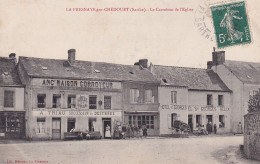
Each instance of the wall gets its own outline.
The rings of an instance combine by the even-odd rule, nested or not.
[[[24,88],[7,87],[0,87],[0,111],[25,111],[24,108]],[[7,90],[14,91],[14,107],[10,108],[5,108],[4,105],[4,91]]]
[[[212,68],[219,76],[222,80],[232,92],[233,93],[232,95],[231,114],[232,115],[231,122],[232,132],[236,132],[236,126],[237,126],[239,122],[241,122],[243,127],[243,122],[244,109],[245,103],[244,105],[244,100],[243,100],[245,96],[243,96],[245,92],[244,89],[244,85],[227,67],[222,64],[223,65],[220,65],[212,67]]]
[[[188,91],[186,87],[178,87],[164,86],[160,86],[158,90],[159,95],[159,99],[160,107],[159,105],[160,117],[160,134],[170,134],[172,133],[171,122],[171,115],[172,113],[176,113],[177,115],[177,119],[182,121],[188,123],[188,107],[187,109],[188,101]],[[172,104],[171,101],[171,91],[177,91],[177,102],[176,104]]]
[[[244,123],[245,126],[244,131],[245,131],[244,136],[244,152],[247,158],[251,159],[258,160],[260,161],[260,110],[259,112],[255,112],[246,114],[244,117],[245,122]]]

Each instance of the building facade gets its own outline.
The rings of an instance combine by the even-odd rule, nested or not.
[[[248,113],[248,104],[249,98],[259,92],[260,86],[260,63],[247,62],[237,61],[225,60],[225,51],[214,51],[212,54],[212,61],[208,61],[208,67],[218,74],[225,84],[233,91],[232,102],[232,113],[231,111],[232,119],[232,130],[234,133],[237,132],[237,128],[240,121],[244,127],[244,115]]]
[[[61,60],[36,58],[20,57],[18,67],[22,82],[25,86],[26,116],[27,120],[26,137],[30,139],[64,139],[64,132],[68,132],[72,129],[84,131],[99,131],[104,138],[105,136],[106,127],[109,126],[112,134],[116,125],[126,123],[137,124],[139,119],[140,111],[144,112],[142,116],[145,115],[145,120],[154,130],[153,121],[157,119],[152,115],[147,115],[148,110],[156,111],[152,101],[145,105],[141,98],[145,92],[145,88],[152,90],[152,95],[156,95],[155,103],[158,103],[157,98],[157,87],[152,87],[146,83],[155,79],[151,73],[146,69],[140,66],[130,66],[106,63],[97,62],[79,61],[75,60],[75,49],[68,50],[68,60]],[[134,90],[139,90],[139,96]],[[149,132],[153,135],[153,129]],[[128,121],[131,116],[132,122]],[[154,107],[151,110],[150,106]]]
[[[213,125],[216,124],[219,133],[227,133],[231,131],[230,123],[231,119],[231,99],[232,93],[229,89],[218,76],[214,71],[206,69],[202,69],[178,67],[166,66],[151,65],[150,68],[151,72],[160,80],[161,80],[161,84],[159,88],[159,101],[160,105],[159,109],[160,113],[160,135],[164,135],[172,133],[173,124],[174,120],[180,120],[187,123],[193,129],[199,126],[205,126],[205,129],[208,124],[211,124],[211,130],[208,131],[213,131]]]
[[[24,87],[21,82],[19,78],[17,70],[15,54],[11,54],[10,53],[9,58],[4,57],[0,57],[0,138],[11,139],[25,138],[25,122],[24,97]]]

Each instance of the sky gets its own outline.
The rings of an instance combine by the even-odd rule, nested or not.
[[[216,44],[211,14],[210,10],[208,6],[232,2],[237,2],[238,0],[221,1],[215,0],[141,0],[66,0],[62,1],[44,0],[19,0],[15,1],[5,0],[0,0],[0,56],[6,57],[11,53],[16,53],[17,57],[22,56],[46,58],[59,59],[67,59],[67,51],[72,48],[76,49],[76,60],[114,63],[131,65],[140,59],[146,58],[155,65],[162,65],[186,67],[206,68],[207,62],[213,58],[211,54]],[[249,44],[234,46],[215,50],[222,50],[226,51],[226,60],[233,60],[255,62],[260,62],[260,19],[259,0],[246,0],[247,15],[249,19],[251,36],[253,41]],[[86,9],[91,8],[99,9],[116,8],[129,8],[129,11],[68,11],[76,8]],[[206,38],[199,29],[196,19],[204,17],[203,24],[210,30],[209,35],[213,40]],[[155,11],[158,9],[173,9],[174,11]],[[198,10],[205,6],[205,12],[201,14]],[[189,9],[191,11],[180,11],[181,8]],[[180,10],[175,11],[176,8]]]

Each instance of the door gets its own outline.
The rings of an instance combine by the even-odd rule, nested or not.
[[[213,130],[213,116],[212,115],[208,115],[206,116],[207,120],[206,128],[209,133],[211,133]]]
[[[188,115],[188,124],[190,128],[191,132],[193,132],[193,122],[192,115]]]
[[[103,137],[105,138],[106,131],[106,127],[109,126],[110,128],[110,134],[112,134],[111,131],[112,127],[111,126],[111,118],[102,118],[103,126]]]
[[[61,139],[61,119],[59,118],[53,118],[52,121],[52,139],[57,140],[57,139]]]

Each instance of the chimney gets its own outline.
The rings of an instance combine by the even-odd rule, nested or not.
[[[147,68],[148,66],[148,59],[140,59],[139,61],[139,65],[143,67],[143,68]]]
[[[213,65],[213,62],[212,61],[208,61],[207,64],[207,69],[211,69]]]
[[[9,58],[14,60],[15,62],[16,63],[17,63],[16,56],[16,54],[15,53],[11,53],[10,55],[9,53]]]
[[[220,65],[224,63],[225,61],[225,51],[216,51],[212,52],[212,59],[213,65]]]
[[[73,65],[75,63],[75,59],[76,51],[75,49],[71,49],[69,50],[68,51],[68,61],[70,65]]]

